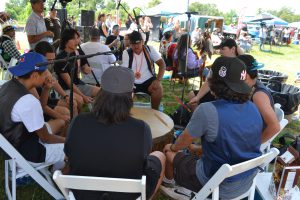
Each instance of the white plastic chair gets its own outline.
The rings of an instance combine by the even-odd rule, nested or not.
[[[3,80],[5,72],[5,71],[8,67],[7,63],[5,61],[1,55],[0,53],[0,70],[2,74],[2,80]]]
[[[202,188],[196,195],[193,199],[194,200],[203,200],[207,199],[210,194],[212,194],[212,200],[218,200],[219,198],[219,186],[226,178],[231,177],[257,167],[263,167],[269,163],[279,154],[279,150],[275,148],[272,148],[268,153],[264,154],[259,157],[234,165],[230,166],[229,164],[223,164],[220,168]],[[249,190],[245,193],[240,196],[233,199],[234,200],[242,199],[248,196],[248,200],[253,200],[255,191],[256,180],[254,177],[253,183]]]
[[[48,171],[48,167],[52,164],[42,164],[36,167],[34,167],[26,160],[24,158],[6,139],[1,133],[0,136],[0,148],[12,159],[8,160],[5,160],[5,189],[8,200],[16,200],[16,179],[24,176],[29,175],[43,188],[55,199],[64,199],[60,192],[56,189],[54,184],[50,176],[51,173]],[[11,191],[9,185],[9,178],[11,178]],[[17,170],[17,167],[22,169],[21,171]]]
[[[71,189],[81,190],[98,191],[120,192],[129,193],[141,193],[141,197],[137,198],[142,200],[146,200],[146,176],[143,175],[141,179],[132,179],[114,178],[98,177],[84,176],[66,175],[62,175],[61,171],[57,170],[53,175],[53,179],[64,195],[67,200],[75,200],[74,194],[72,193]]]
[[[13,66],[15,66],[18,61],[17,59],[13,58],[12,57],[8,66],[7,69],[4,74],[1,75],[5,77],[2,77],[3,80],[10,80],[12,77],[13,76],[8,69],[9,68]]]
[[[273,135],[273,137],[269,139],[269,140],[262,144],[261,143],[260,151],[264,153],[269,151],[270,149],[270,147],[272,142],[279,134],[285,127],[288,123],[288,120],[286,119],[284,119],[284,113],[282,109],[280,108],[280,104],[275,104],[275,112],[278,119],[280,125],[280,129],[277,133]]]

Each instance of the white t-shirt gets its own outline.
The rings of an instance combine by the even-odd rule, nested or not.
[[[92,57],[87,59],[89,63],[93,69],[95,75],[99,82],[101,79],[103,73],[110,65],[116,61],[116,57],[112,54],[110,55],[100,55]],[[82,43],[81,47],[85,54],[92,54],[100,52],[107,52],[112,50],[106,45],[104,45],[99,42],[87,42],[83,44]],[[89,83],[95,84],[95,81],[92,75],[93,74],[83,74],[82,82],[83,81]]]
[[[143,52],[138,55],[134,53],[133,54],[134,58],[133,56],[132,69],[135,74],[138,70],[141,74],[141,76],[139,79],[135,79],[135,84],[141,84],[153,76],[151,72],[149,70],[146,58]],[[156,62],[161,59],[161,57],[159,53],[151,46],[148,46],[150,50],[150,57],[153,62]],[[122,59],[123,63],[122,66],[125,67],[129,67],[129,56],[127,51],[125,50],[123,53]],[[137,68],[137,65],[140,65],[141,62],[142,64],[140,70],[140,72]],[[140,66],[138,66],[139,69]]]
[[[31,94],[27,94],[22,97],[17,101],[13,107],[12,111],[11,116],[13,122],[23,122],[23,123],[28,131],[29,132],[33,132],[40,129],[44,126],[45,122],[44,123],[43,111],[40,103],[38,99],[36,98]]]

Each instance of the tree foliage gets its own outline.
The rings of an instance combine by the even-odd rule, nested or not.
[[[191,12],[196,12],[201,15],[217,16],[221,16],[222,12],[219,11],[216,5],[217,4],[202,4],[198,2],[193,2],[195,3],[190,4],[189,9]]]
[[[148,8],[150,8],[154,7],[162,2],[159,0],[151,0],[148,4]]]
[[[273,14],[273,15],[278,17],[288,22],[291,22],[300,21],[300,15],[295,14],[295,11],[291,8],[287,7],[283,7],[279,10],[265,10],[260,8],[259,10],[258,8],[258,14],[260,14],[264,12],[267,12]]]

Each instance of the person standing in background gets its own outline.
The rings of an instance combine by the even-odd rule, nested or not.
[[[61,24],[59,18],[57,18],[57,10],[54,8],[49,11],[49,16],[45,18],[44,17],[46,28],[47,30],[53,32],[54,35],[53,40],[53,46],[56,48],[54,49],[58,48],[60,39],[61,31]]]
[[[146,39],[144,44],[147,45],[148,41],[149,41],[150,33],[150,29],[153,28],[153,23],[152,25],[151,18],[147,16],[144,18],[144,24],[143,29],[146,35]]]
[[[47,30],[43,16],[44,8],[44,0],[30,0],[31,5],[32,9],[32,12],[29,17],[26,23],[25,29],[30,47],[30,49],[34,49],[35,45],[40,41],[47,41],[50,43],[54,42],[53,41],[54,33],[51,31],[47,31]]]

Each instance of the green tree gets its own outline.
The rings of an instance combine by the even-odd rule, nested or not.
[[[196,12],[201,15],[219,16],[222,14],[218,9],[216,5],[217,4],[203,4],[196,2],[192,3],[189,7],[189,10],[192,12]]]
[[[236,11],[235,10],[231,10],[228,12],[223,14],[224,20],[224,24],[229,24],[233,23],[235,24],[237,20],[237,16],[238,16]]]
[[[148,8],[150,8],[154,7],[162,2],[159,0],[151,0],[148,4]]]

